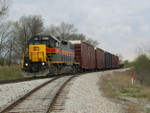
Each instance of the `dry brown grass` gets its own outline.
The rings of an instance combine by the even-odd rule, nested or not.
[[[131,72],[134,70],[129,70],[125,72],[115,72],[112,74],[111,75],[109,74],[105,75],[105,73],[100,79],[99,85],[101,90],[103,91],[103,95],[112,100],[116,102],[117,102],[127,105],[124,108],[126,112],[127,113],[142,113],[140,112],[144,109],[141,109],[138,104],[139,103],[135,103],[129,100],[136,99],[138,102],[138,99],[145,99],[150,100],[150,92],[149,87],[144,86],[140,84],[138,80],[137,81],[135,76],[134,83],[135,84],[131,84]]]
[[[142,111],[138,106],[137,108],[137,104],[130,102],[126,102],[127,108],[125,109],[125,113],[141,113]]]
[[[107,76],[102,76],[101,79],[102,80],[98,83],[100,87],[100,89],[102,89],[104,96],[106,96],[108,98],[115,99],[113,98],[118,98],[117,94],[116,94],[114,89],[111,84],[110,79],[107,78],[111,76],[109,75],[105,75]]]

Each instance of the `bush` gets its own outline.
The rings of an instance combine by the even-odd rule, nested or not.
[[[139,80],[143,85],[143,83],[147,85],[150,85],[150,59],[144,54],[139,56],[138,56],[136,60],[135,61],[135,69],[138,81]]]
[[[130,67],[134,67],[135,65],[135,61],[130,62],[127,60],[125,60],[124,63],[124,67],[129,68]]]

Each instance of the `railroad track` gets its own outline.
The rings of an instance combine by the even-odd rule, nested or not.
[[[25,95],[14,102],[10,105],[9,105],[5,108],[0,111],[0,113],[31,113],[31,112],[38,113],[48,113],[53,110],[53,106],[55,105],[57,98],[58,100],[59,95],[62,91],[63,89],[69,81],[75,77],[77,75],[71,75],[73,76],[68,76],[58,77],[54,78],[49,81],[48,81],[36,88],[31,91]]]
[[[24,78],[11,80],[0,80],[0,85],[3,84],[15,83],[29,81],[41,79],[45,79],[50,77],[44,76],[40,76],[42,77],[34,77]]]

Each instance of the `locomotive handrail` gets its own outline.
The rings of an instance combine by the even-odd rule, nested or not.
[[[23,50],[22,63],[22,67],[23,69],[24,59],[26,55],[25,52],[26,54],[26,48],[28,47],[23,46]]]
[[[48,62],[48,67],[50,67],[50,59],[52,58],[50,58],[46,55]]]

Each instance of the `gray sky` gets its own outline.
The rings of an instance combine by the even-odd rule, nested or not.
[[[133,60],[137,55],[136,51],[140,46],[150,43],[150,0],[12,0],[12,6],[11,4],[8,20],[18,20],[21,16],[26,15],[41,15],[44,20],[45,26],[49,26],[51,24],[57,25],[63,22],[74,24],[78,29],[79,33],[82,33],[93,39],[98,41],[100,44],[98,47],[115,54],[118,53],[122,55],[124,59]]]

